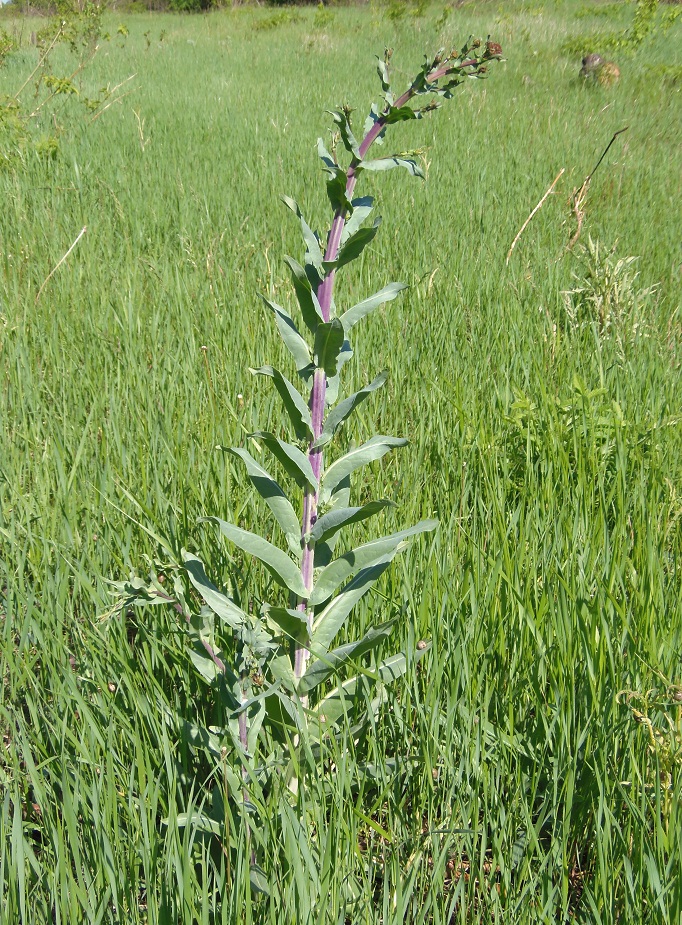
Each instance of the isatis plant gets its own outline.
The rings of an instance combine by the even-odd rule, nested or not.
[[[435,529],[437,521],[427,520],[335,555],[343,531],[383,511],[391,502],[381,499],[351,506],[351,477],[361,468],[408,442],[405,438],[376,434],[339,456],[332,453],[339,430],[359,406],[386,383],[386,371],[355,392],[341,398],[340,376],[352,353],[351,339],[359,322],[383,304],[396,298],[406,286],[394,282],[343,311],[335,303],[335,286],[339,272],[362,254],[379,230],[380,218],[372,219],[372,197],[353,197],[363,173],[403,168],[414,177],[424,177],[415,151],[372,158],[369,149],[382,142],[390,125],[419,118],[435,109],[468,79],[485,77],[488,63],[501,57],[499,44],[470,40],[463,49],[427,59],[406,91],[396,99],[389,80],[390,51],[377,64],[384,101],[372,107],[358,142],[347,106],[331,112],[335,128],[330,152],[321,139],[317,145],[334,219],[324,239],[312,231],[296,201],[283,199],[298,221],[306,247],[303,262],[285,256],[298,306],[299,324],[281,305],[263,298],[299,375],[297,385],[269,364],[251,371],[271,380],[282,401],[293,434],[288,441],[270,432],[255,432],[249,445],[264,448],[286,475],[296,494],[291,496],[264,464],[243,447],[228,450],[238,459],[281,530],[282,545],[216,517],[209,517],[231,545],[260,561],[284,595],[263,606],[259,615],[250,614],[208,579],[203,562],[186,551],[173,590],[156,578],[149,585],[137,580],[126,585],[127,600],[140,604],[172,601],[192,627],[197,645],[191,659],[221,700],[228,717],[226,729],[191,730],[192,736],[220,756],[230,744],[241,768],[241,784],[233,770],[232,784],[248,796],[262,774],[255,761],[260,737],[268,745],[265,754],[273,756],[273,742],[292,751],[303,747],[313,763],[322,741],[361,702],[352,719],[356,724],[379,704],[381,686],[403,675],[408,665],[407,653],[394,654],[370,670],[358,661],[385,640],[396,621],[374,624],[362,637],[334,645],[356,605],[416,535]],[[216,642],[216,617],[233,635],[229,659]],[[428,647],[422,641],[410,657],[419,658]],[[374,699],[365,696],[370,684],[379,686]],[[293,770],[289,773],[294,790],[301,772]]]

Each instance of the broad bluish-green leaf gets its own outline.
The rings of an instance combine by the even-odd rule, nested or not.
[[[408,288],[406,284],[400,283],[390,283],[377,293],[355,305],[340,316],[340,320],[347,335],[354,325],[381,305],[396,298],[402,291]]]
[[[270,896],[270,888],[266,873],[257,864],[252,864],[250,867],[249,876],[251,889],[256,893],[267,895]]]
[[[381,222],[381,217],[377,217],[371,226],[358,229],[352,236],[348,237],[344,245],[340,248],[337,258],[333,261],[325,261],[323,265],[326,273],[331,270],[340,268],[357,258],[376,235]]]
[[[287,637],[306,646],[309,642],[306,612],[285,608],[269,606],[263,609],[264,615],[267,621],[274,625],[277,629],[283,631]]]
[[[247,749],[249,756],[255,755],[257,749],[259,733],[266,715],[266,709],[263,697],[270,695],[280,687],[280,682],[275,682],[275,684],[270,686],[266,692],[262,692],[256,697],[247,702]]]
[[[318,155],[322,162],[324,171],[331,177],[335,176],[341,169],[325,146],[323,139],[318,137],[317,144]]]
[[[259,559],[277,582],[290,590],[299,597],[306,598],[308,593],[297,566],[286,553],[263,538],[255,534],[215,517],[208,517],[201,520],[216,524],[227,539],[246,553]]]
[[[309,606],[318,606],[324,603],[342,583],[363,568],[369,567],[386,555],[394,555],[399,552],[401,543],[413,536],[434,530],[438,524],[437,520],[430,519],[420,522],[412,527],[372,541],[346,553],[331,562],[320,572],[308,601]]]
[[[307,248],[306,257],[306,262],[311,264],[320,270],[322,266],[323,256],[318,239],[305,220],[298,205],[294,200],[287,196],[282,196],[282,200],[285,204],[298,218],[300,222],[303,236]]]
[[[404,168],[413,176],[421,178],[425,177],[424,172],[414,159],[397,156],[390,156],[388,157],[371,160],[365,160],[359,165],[363,170],[376,171],[385,171],[400,167]]]
[[[297,447],[281,440],[271,433],[260,431],[249,435],[250,437],[259,439],[270,451],[281,464],[289,476],[293,478],[300,487],[305,488],[308,484],[312,489],[317,489],[317,482],[308,457]]]
[[[327,513],[331,511],[350,506],[351,482],[350,477],[348,476],[341,480],[335,488],[331,497],[325,504],[325,512]]]
[[[362,466],[381,458],[388,452],[396,448],[404,446],[408,443],[407,439],[381,435],[376,435],[362,445],[351,450],[343,456],[333,462],[323,474],[320,495],[320,503],[324,505],[328,503],[336,486],[346,477]],[[342,403],[337,407],[341,408]]]
[[[421,113],[417,110],[416,111],[406,105],[398,108],[393,106],[390,107],[388,112],[383,117],[385,124],[391,124],[407,120],[417,119],[421,117]]]
[[[381,83],[384,96],[390,107],[393,103],[393,95],[390,86],[390,80],[388,66],[387,62],[380,58],[377,58],[377,70]]]
[[[293,320],[281,306],[265,297],[261,296],[267,307],[273,312],[277,326],[283,341],[293,358],[299,375],[307,379],[310,374],[312,363],[312,358],[307,343],[300,334]]]
[[[342,141],[347,151],[352,154],[354,159],[360,160],[359,146],[352,131],[349,119],[345,112],[341,111],[329,111],[338,126]]]
[[[295,292],[304,321],[309,330],[314,334],[318,324],[324,320],[317,296],[305,270],[295,259],[285,255],[284,259],[290,270]]]
[[[192,649],[189,650],[190,659],[199,673],[209,684],[213,684],[217,677],[220,673],[216,665],[213,660],[199,653]]]
[[[288,655],[278,655],[269,662],[269,669],[273,677],[280,682],[282,687],[289,692],[294,692],[297,686],[297,682],[294,673],[291,661]]]
[[[196,831],[208,834],[223,835],[225,824],[211,818],[208,814],[196,810],[189,812],[178,813],[175,819],[176,824],[178,828],[191,827]],[[170,821],[170,817],[163,820],[164,824],[169,825]]]
[[[343,246],[348,239],[357,231],[372,212],[374,199],[371,196],[355,198],[352,202],[352,210],[344,226],[340,243]]]
[[[312,422],[309,408],[302,396],[289,380],[278,370],[269,365],[249,370],[255,375],[262,375],[272,378],[293,425],[296,436],[299,440],[309,440],[312,436]]]
[[[337,533],[324,542],[319,542],[315,544],[314,551],[314,568],[317,570],[324,568],[331,562],[333,552],[339,538],[339,534]],[[350,477],[340,483],[335,492],[332,498],[326,507],[326,513],[339,509],[348,507],[350,502]]]
[[[370,108],[370,111],[365,121],[363,132],[365,136],[381,118],[380,112],[377,104],[373,103]],[[383,142],[386,131],[386,127],[384,126],[375,140],[373,144],[383,145]]]
[[[241,629],[248,620],[247,616],[231,599],[221,592],[206,576],[204,565],[199,558],[183,550],[183,563],[192,584],[212,611],[225,623],[236,630]]]
[[[408,665],[406,655],[399,653],[386,659],[373,671],[368,670],[347,680],[332,691],[319,702],[311,713],[316,716],[322,730],[337,723],[341,717],[347,714],[352,707],[358,692],[358,681],[362,678],[385,684],[396,680],[406,673]],[[421,649],[417,649],[413,654],[413,661],[417,663],[429,650],[430,644]]]
[[[193,748],[201,748],[208,752],[215,758],[221,760],[225,758],[223,750],[224,742],[218,735],[201,726],[182,719],[180,723],[180,729],[183,740]],[[220,770],[225,773],[231,793],[238,793],[242,786],[238,776],[226,762]]]
[[[232,716],[237,716],[241,713],[250,710],[255,704],[259,704],[266,698],[273,695],[281,686],[281,682],[278,680],[273,684],[261,689],[255,694],[240,702],[238,706],[232,711]]]
[[[226,448],[227,451],[242,460],[246,467],[249,478],[260,495],[270,508],[287,539],[290,549],[299,556],[301,551],[300,540],[300,523],[292,505],[279,485],[270,475],[246,450],[239,448]]]
[[[360,404],[373,392],[385,384],[388,375],[387,371],[383,371],[370,383],[362,389],[345,399],[329,413],[325,421],[322,433],[313,445],[317,449],[330,441],[338,428],[350,415],[356,407]]]
[[[317,367],[324,369],[327,378],[337,375],[339,356],[344,345],[345,337],[344,328],[338,318],[329,322],[319,324],[315,334],[315,360]]]
[[[345,622],[351,611],[362,597],[369,591],[390,564],[395,555],[397,549],[378,559],[371,565],[361,570],[349,584],[317,615],[313,624],[312,641],[312,646],[316,652],[323,652],[328,649],[332,641]]]
[[[327,386],[325,394],[325,402],[328,408],[335,404],[338,398],[338,393],[340,385],[340,376],[343,366],[353,357],[353,351],[347,338],[343,343],[337,359],[337,371],[335,375],[327,377]]]
[[[321,684],[332,674],[351,661],[360,657],[370,651],[390,635],[397,621],[392,620],[371,628],[361,639],[339,647],[310,663],[298,686],[298,692],[302,695],[311,691]]]
[[[315,542],[326,542],[345,526],[365,520],[390,506],[396,507],[394,503],[386,499],[382,499],[369,502],[361,507],[350,507],[335,509],[319,517],[315,524],[310,532],[311,539]]]
[[[335,161],[324,145],[323,140],[318,138],[318,154],[323,163],[323,167],[328,176],[327,185],[327,193],[332,209],[336,212],[340,210],[351,212],[352,207],[346,195],[347,175]]]

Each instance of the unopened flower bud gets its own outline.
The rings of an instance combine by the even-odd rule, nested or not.
[[[502,55],[502,48],[500,44],[493,42],[486,42],[486,54],[491,57],[497,57]]]

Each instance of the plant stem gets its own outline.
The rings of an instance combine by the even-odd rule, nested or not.
[[[323,369],[316,368],[314,376],[309,405],[311,411],[313,434],[308,450],[308,457],[319,486],[323,470],[323,450],[314,446],[323,429],[326,392],[326,377]],[[307,488],[304,495],[302,522],[302,537],[303,549],[301,565],[301,574],[307,590],[312,592],[314,565],[314,543],[305,540],[317,520],[319,491]],[[358,149],[359,160],[354,160],[348,170],[345,197],[350,203],[357,180],[357,170],[369,149],[387,125],[388,111],[379,117],[365,135]],[[348,211],[340,206],[335,213],[329,234],[324,259],[330,263],[337,258]],[[335,270],[331,270],[320,284],[317,295],[324,323],[330,321],[333,290],[335,281]],[[470,59],[454,67],[445,65],[434,69],[427,77],[428,83],[435,83],[442,78],[459,70],[481,64],[477,59]],[[294,662],[294,675],[297,680],[303,677],[311,653],[307,646],[296,643]],[[394,108],[398,109],[407,104],[418,92],[417,84],[413,84],[394,102]],[[309,644],[312,636],[313,612],[308,609],[307,600],[301,599],[297,609],[306,614]],[[305,695],[301,700],[304,707],[308,705]]]

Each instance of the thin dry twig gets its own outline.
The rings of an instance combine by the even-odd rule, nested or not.
[[[117,97],[108,101],[105,106],[94,114],[89,121],[90,125],[97,119],[109,108],[113,105],[122,101],[126,97],[136,91],[140,87],[135,87],[125,93],[121,94]]]
[[[51,278],[54,274],[65,261],[76,246],[87,230],[87,226],[84,226],[65,254],[62,257],[45,279],[38,292],[35,299],[35,303],[37,303],[44,289]]]
[[[565,171],[563,166],[541,199],[531,212],[515,237],[507,254],[506,263],[508,264],[515,247],[522,234],[530,222],[552,192],[557,183]]]
[[[585,214],[584,206],[591,180],[617,137],[630,127],[627,126],[622,129],[615,132],[610,141],[604,150],[591,172],[585,179],[580,189],[574,189],[571,199],[571,208],[576,218],[577,224],[577,228],[575,233],[567,246],[567,250],[571,250],[577,241],[580,235]]]
[[[20,95],[40,68],[61,36],[64,28],[62,24],[50,45],[40,59],[36,67],[30,74],[24,83],[15,95],[14,99],[18,99]]]
[[[138,75],[134,73],[111,89],[103,103],[103,108],[97,110],[94,115],[89,119],[90,123],[94,121],[110,106],[114,103],[121,100],[134,90],[130,90],[126,93],[114,98],[115,92]]]
[[[67,80],[71,84],[81,71],[92,61],[99,49],[99,45],[96,45],[88,58],[84,59],[70,76]],[[30,115],[29,118],[34,118],[46,104],[52,100],[61,91],[55,90],[47,96]]]

